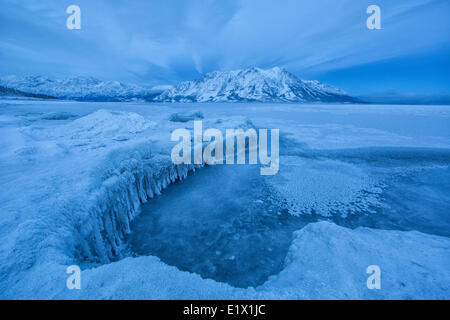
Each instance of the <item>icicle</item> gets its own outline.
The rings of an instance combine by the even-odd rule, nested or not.
[[[87,221],[79,228],[81,243],[77,249],[82,251],[77,255],[86,257],[90,260],[106,263],[114,260],[120,257],[120,247],[124,239],[124,235],[130,232],[130,223],[135,217],[141,204],[161,193],[162,189],[175,182],[186,178],[189,172],[193,171],[203,165],[175,165],[166,159],[157,158],[155,162],[149,161],[140,161],[127,160],[120,163],[121,167],[112,171],[111,176],[104,181],[99,194],[91,211],[86,217]],[[93,220],[97,222],[92,224]]]

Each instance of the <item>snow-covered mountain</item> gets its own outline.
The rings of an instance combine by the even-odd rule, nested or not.
[[[235,102],[239,101],[248,102],[338,102],[358,102],[358,99],[350,96],[345,92],[336,88],[323,84],[317,81],[305,80],[298,79],[297,77],[284,69],[277,67],[266,70],[258,68],[253,68],[241,70],[222,72],[217,71],[206,74],[199,80],[182,82],[174,88],[165,91],[160,95],[155,98],[155,101],[168,102]]]
[[[64,79],[54,79],[41,76],[29,76],[25,77],[11,76],[0,78],[0,85],[27,93],[55,97],[59,99],[65,99],[85,101],[123,101],[140,100],[162,102],[294,102],[298,103],[315,102],[360,102],[357,98],[349,95],[341,90],[314,80],[302,80],[282,68],[276,67],[266,70],[258,68],[253,68],[241,70],[222,72],[217,71],[206,74],[201,79],[183,82],[174,87],[168,86],[159,86],[151,88],[147,88],[131,84],[127,84],[116,81],[102,81],[92,77],[80,77]]]
[[[101,81],[92,77],[80,77],[64,79],[54,79],[41,76],[29,76],[25,77],[11,76],[0,78],[0,85],[33,94],[47,95],[61,99],[66,99],[88,101],[127,101],[139,99],[140,100],[151,100],[162,92],[162,90],[154,90],[130,84],[126,84],[116,81]]]

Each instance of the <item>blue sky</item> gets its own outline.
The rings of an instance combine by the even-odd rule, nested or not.
[[[320,80],[337,86],[351,93],[360,94],[392,90],[411,93],[450,93],[450,1],[446,0],[332,0],[303,1],[299,0],[188,0],[134,1],[78,0],[64,1],[24,0],[20,1],[0,0],[0,75],[17,74],[21,75],[38,74],[59,77],[88,75],[107,80],[117,80],[147,85],[174,84],[182,80],[190,80],[210,71],[236,69],[255,66],[266,68],[280,66],[303,78]],[[366,9],[371,3],[381,7],[382,30],[368,30],[366,26]],[[66,25],[66,8],[73,3],[81,7],[81,30],[67,30]]]

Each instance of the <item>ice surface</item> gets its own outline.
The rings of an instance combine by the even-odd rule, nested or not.
[[[440,106],[393,106],[197,105],[150,105],[135,103],[81,103],[53,101],[2,100],[0,107],[0,298],[345,298],[449,298],[449,288],[448,187],[448,151],[450,147],[450,108]],[[280,271],[255,272],[256,283],[274,273],[265,283],[255,288],[241,290],[165,264],[165,257],[145,256],[129,258],[123,242],[143,203],[159,194],[175,199],[168,185],[185,178],[194,167],[174,167],[170,160],[170,132],[176,128],[185,127],[192,130],[192,120],[181,124],[169,121],[170,114],[202,111],[204,127],[235,128],[251,123],[256,127],[282,129],[280,174],[273,179],[281,179],[284,183],[268,183],[273,202],[267,208],[266,199],[252,198],[251,207],[244,207],[246,193],[235,201],[244,211],[259,207],[263,213],[271,208],[294,202],[299,209],[310,203],[323,212],[315,217],[332,221],[312,223],[295,232],[291,244],[283,243],[275,253],[288,252]],[[243,223],[242,235],[253,235],[252,226],[266,228],[279,218],[271,215],[259,217],[241,215],[233,219]],[[66,288],[66,266],[78,263],[82,268],[82,291],[71,291]],[[369,291],[365,285],[367,265],[378,264],[382,270],[382,291]],[[193,222],[178,212],[164,213],[160,214],[167,222],[165,233],[173,233],[177,228],[167,228],[178,219]],[[264,249],[283,229],[275,229],[265,234],[269,242],[256,241],[258,250]],[[198,194],[204,205],[202,210],[213,204],[207,194]],[[192,216],[195,203],[182,203],[188,214]],[[353,204],[359,204],[358,210],[340,215]],[[280,254],[267,263],[280,263]],[[48,114],[56,114],[55,120],[46,120]],[[222,200],[232,198],[223,190]],[[209,190],[203,184],[198,190]],[[167,205],[154,203],[160,209]],[[212,216],[220,222],[223,216]],[[74,116],[66,118],[63,111]],[[244,249],[233,245],[233,250]]]
[[[261,288],[263,291],[275,288],[282,288],[278,294],[287,298],[299,298],[306,297],[314,299],[324,298],[331,299],[415,299],[419,297],[427,299],[447,299],[449,294],[449,285],[450,277],[445,269],[450,263],[449,238],[438,237],[415,232],[405,232],[378,230],[366,228],[351,229],[340,227],[328,222],[320,222],[309,225],[296,233],[286,260],[286,267],[280,274],[273,277]],[[381,269],[382,285],[381,290],[367,290],[366,283],[368,275],[361,271],[371,265],[378,265]]]
[[[355,215],[344,220],[342,225],[353,227],[362,225],[373,228],[403,230],[413,230],[450,237],[450,154],[446,152],[446,159],[435,162],[431,161],[428,165],[416,166],[410,163],[408,167],[402,167],[388,170],[382,169],[378,174],[385,177],[385,185],[379,199],[382,205],[375,208],[375,214]]]
[[[181,122],[183,123],[194,120],[200,120],[204,118],[203,113],[200,111],[193,112],[189,113],[177,113],[171,114],[169,120],[173,122]]]
[[[272,177],[271,182],[279,198],[286,202],[286,206],[292,215],[311,214],[325,217],[335,215],[346,217],[347,215],[373,212],[373,207],[380,206],[379,195],[382,191],[381,187],[382,183],[376,176],[372,176],[360,166],[324,157],[316,159],[294,156],[284,156],[279,160],[283,168],[278,176]]]

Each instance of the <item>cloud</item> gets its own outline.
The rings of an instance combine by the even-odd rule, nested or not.
[[[39,73],[61,75],[88,74],[99,77],[146,83],[154,81],[171,83],[217,69],[234,69],[252,66],[271,67],[277,65],[283,66],[300,75],[311,76],[329,71],[406,55],[415,52],[425,51],[449,42],[450,23],[446,15],[450,10],[450,3],[445,0],[376,1],[382,10],[382,30],[370,31],[365,26],[367,17],[366,8],[373,2],[348,0],[335,1],[327,0],[310,1],[288,0],[229,0],[225,1],[199,0],[137,1],[78,0],[76,4],[82,8],[82,29],[78,31],[65,29],[66,9],[70,1],[17,1],[4,0],[0,17],[0,44],[2,73]]]

